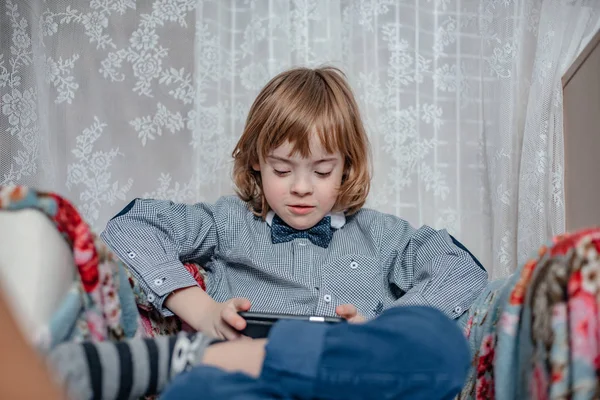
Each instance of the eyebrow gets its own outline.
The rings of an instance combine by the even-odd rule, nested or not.
[[[274,160],[294,164],[292,163],[294,162],[289,159],[272,155],[270,155],[266,158]],[[328,162],[336,161],[339,160],[335,157],[327,157],[329,158],[324,158],[316,161],[313,163],[318,164]]]

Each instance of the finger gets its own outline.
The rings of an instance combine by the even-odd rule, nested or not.
[[[227,324],[235,329],[239,331],[245,329],[246,325],[245,319],[240,316],[236,311],[236,310],[230,307],[228,307],[222,310],[221,316],[222,320]]]
[[[251,305],[250,301],[248,299],[244,298],[234,298],[230,300],[231,303],[237,311],[247,311],[250,309]]]
[[[243,336],[242,334],[226,324],[223,324],[220,328],[220,332],[223,337],[227,340],[235,340],[239,339]]]
[[[357,313],[355,316],[348,319],[346,320],[350,323],[362,323],[366,321],[366,318],[362,315]]]
[[[350,319],[354,317],[358,314],[358,310],[357,309],[354,305],[350,304],[344,304],[337,307],[336,308],[336,314],[337,314],[341,317],[346,319]]]

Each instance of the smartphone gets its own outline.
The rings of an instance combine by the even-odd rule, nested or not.
[[[344,318],[337,317],[321,316],[297,315],[273,313],[255,312],[239,312],[239,315],[243,317],[247,323],[247,327],[240,333],[252,338],[264,338],[268,337],[269,332],[272,326],[279,320],[295,320],[306,321],[316,323],[336,323],[345,322]]]

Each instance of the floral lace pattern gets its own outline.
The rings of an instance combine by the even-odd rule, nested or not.
[[[409,0],[294,0],[225,2],[221,0],[37,0],[33,1],[0,0],[0,129],[3,135],[0,163],[0,185],[43,187],[69,196],[96,233],[132,198],[148,196],[185,202],[212,201],[231,192],[231,151],[242,132],[250,105],[265,82],[288,67],[333,64],[344,69],[357,97],[372,145],[374,174],[368,206],[400,216],[415,225],[426,224],[460,237],[485,265],[492,278],[508,277],[550,233],[564,230],[561,76],[600,19],[600,1],[485,0],[481,1]]]

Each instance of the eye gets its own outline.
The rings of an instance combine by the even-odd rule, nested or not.
[[[284,176],[290,172],[291,171],[284,171],[273,169],[274,173],[278,176]]]
[[[321,177],[326,177],[330,176],[332,172],[331,171],[327,172],[320,172],[316,171],[316,174]]]

